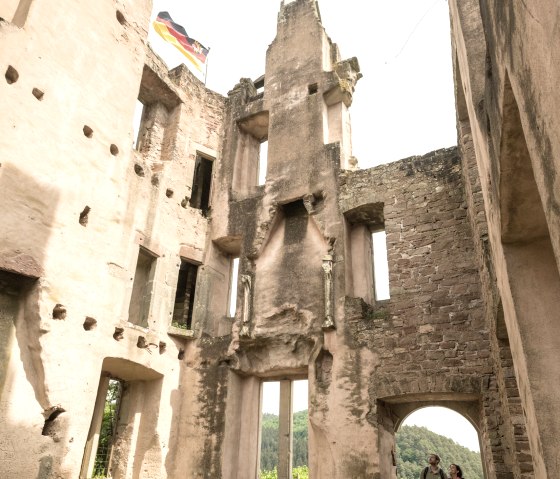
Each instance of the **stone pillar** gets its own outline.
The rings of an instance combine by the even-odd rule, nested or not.
[[[292,479],[292,428],[293,424],[292,403],[292,381],[283,379],[280,383],[279,433],[278,464],[278,479]]]

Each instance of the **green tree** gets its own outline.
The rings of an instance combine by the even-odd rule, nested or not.
[[[437,434],[424,427],[412,426],[403,426],[396,435],[397,455],[397,479],[418,479],[422,470],[427,464],[428,455],[434,451],[443,459],[440,465],[447,473],[449,464],[454,463],[459,464],[463,470],[463,474],[466,479],[483,479],[483,475],[480,454],[461,446],[451,439]]]
[[[456,463],[460,465],[466,479],[482,479],[483,475],[480,454],[461,446],[451,439],[432,432],[425,427],[409,426],[402,426],[396,435],[397,455],[397,473],[398,479],[418,479],[422,470],[427,464],[427,458],[430,453],[437,452],[442,459],[441,467],[447,472],[450,463]],[[264,414],[262,422],[261,467],[261,479],[276,479],[276,470],[278,459],[278,416],[271,414]],[[307,411],[302,411],[294,414],[293,423],[293,455],[294,473],[300,473],[299,479],[307,479],[308,470],[307,465],[308,457],[307,453],[308,425]]]

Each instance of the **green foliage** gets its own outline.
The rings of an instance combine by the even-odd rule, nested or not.
[[[262,420],[261,451],[261,461],[260,465],[261,471],[272,471],[277,467],[278,455],[278,439],[279,429],[278,416],[272,414],[264,413]],[[293,417],[293,462],[294,468],[301,466],[307,466],[308,462],[307,433],[308,435],[308,422],[307,411],[301,411],[295,413]]]
[[[307,466],[301,466],[293,468],[292,473],[292,479],[309,479],[309,471]],[[277,479],[278,475],[277,474],[277,469],[275,468],[270,471],[260,471],[260,479]]]
[[[177,328],[187,330],[189,329],[187,324],[182,322],[173,321],[171,324],[171,326]]]
[[[412,426],[403,426],[396,435],[397,451],[397,479],[419,479],[421,471],[427,466],[427,458],[430,453],[435,452],[441,457],[442,461],[440,465],[447,474],[450,463],[455,463],[461,466],[465,479],[483,479],[483,475],[480,454],[461,446],[451,439],[437,434],[424,427]]]
[[[104,410],[98,445],[94,462],[93,475],[93,479],[103,479],[107,477],[108,459],[110,449],[116,423],[116,416],[121,394],[121,382],[111,379],[109,383],[104,408]]]
[[[427,464],[428,455],[433,452],[438,453],[442,459],[441,466],[447,474],[450,463],[457,463],[462,467],[464,479],[483,479],[483,475],[480,454],[458,444],[453,440],[429,431],[426,427],[410,426],[402,426],[396,436],[397,454],[397,479],[419,479],[421,471]],[[276,471],[278,456],[278,416],[271,414],[264,414],[262,421],[261,465],[261,479],[277,479]],[[308,479],[307,456],[307,440],[308,424],[307,411],[302,411],[294,414],[293,437],[294,479]]]

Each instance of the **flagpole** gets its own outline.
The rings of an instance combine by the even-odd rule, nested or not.
[[[207,79],[208,63],[208,57],[209,51],[210,49],[208,47],[208,53],[206,57],[205,68],[205,76],[204,85],[206,86]]]

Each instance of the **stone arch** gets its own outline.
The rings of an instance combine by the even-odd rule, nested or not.
[[[377,402],[378,424],[379,422],[378,446],[380,454],[380,467],[381,477],[396,478],[396,441],[395,436],[405,419],[415,412],[426,407],[434,406],[447,408],[456,412],[462,416],[474,427],[481,443],[482,414],[481,399],[479,395],[471,393],[459,393],[447,392],[439,393],[423,392],[425,393],[410,394],[381,398]],[[481,447],[481,456],[484,475],[488,477],[486,464],[483,451]]]

